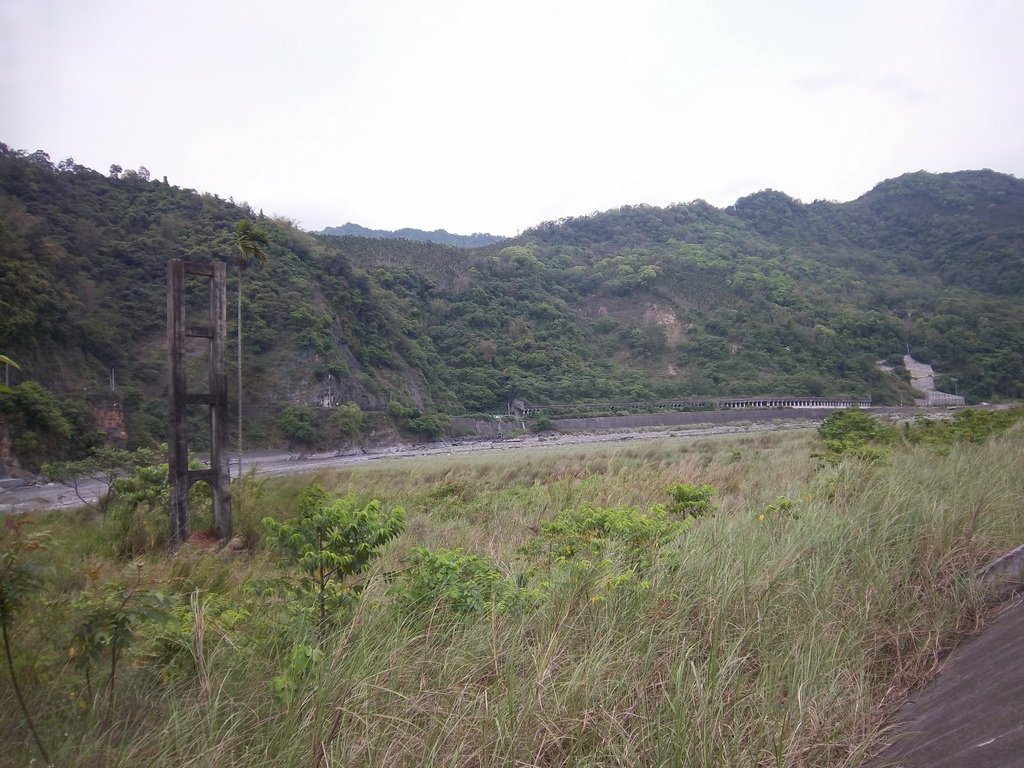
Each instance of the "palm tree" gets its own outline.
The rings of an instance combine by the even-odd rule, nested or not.
[[[253,261],[261,265],[266,263],[268,259],[266,249],[269,245],[269,237],[266,231],[257,226],[250,219],[242,219],[237,224],[235,230],[235,243],[237,248],[238,278],[237,309],[237,343],[238,407],[238,435],[237,439],[239,458],[239,480],[243,472],[242,397],[242,274],[245,266]]]

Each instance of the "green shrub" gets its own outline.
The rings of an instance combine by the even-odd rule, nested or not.
[[[420,414],[409,418],[406,422],[405,426],[407,430],[419,436],[432,440],[438,439],[443,436],[450,426],[450,421],[447,417],[437,414]]]
[[[868,441],[883,442],[894,442],[897,434],[894,428],[882,425],[879,421],[858,408],[849,408],[835,412],[825,419],[818,429],[819,437],[826,441],[835,440],[863,443]]]
[[[413,407],[408,407],[397,401],[391,401],[386,410],[387,416],[396,429],[431,440],[437,439],[444,435],[450,427],[450,419],[446,416],[434,413],[423,413]]]
[[[170,536],[168,518],[170,487],[165,444],[162,455],[143,449],[128,454],[130,474],[113,479],[109,490],[115,501],[108,507],[105,527],[116,556],[127,560],[168,545]],[[197,531],[212,526],[212,498],[210,486],[204,482],[193,485],[189,490],[188,503],[192,528]],[[195,459],[189,462],[189,469],[199,469],[203,466]]]
[[[356,403],[348,402],[335,409],[331,414],[328,421],[334,439],[338,439],[350,441],[356,441],[360,439],[364,421],[364,413]]]
[[[578,561],[597,563],[615,554],[630,566],[649,564],[663,545],[673,539],[684,528],[682,523],[669,519],[667,510],[659,505],[645,512],[635,507],[604,508],[589,505],[579,509],[563,511],[554,519],[542,525],[537,538],[527,548],[528,552],[543,554],[563,565]]]
[[[455,613],[474,613],[501,602],[514,587],[489,560],[460,549],[428,549],[416,546],[411,553],[411,564],[402,574],[393,591],[401,604],[410,609],[440,608]]]
[[[908,441],[912,443],[924,443],[947,447],[956,442],[982,443],[991,437],[1004,432],[1012,426],[1024,419],[1024,406],[1006,410],[992,411],[969,408],[958,411],[949,419],[930,419],[926,417],[919,417],[912,425],[908,425],[905,434]]]
[[[49,479],[71,486],[82,503],[100,514],[105,520],[107,512],[117,497],[115,483],[119,478],[131,475],[133,471],[141,467],[153,465],[156,461],[155,455],[149,449],[138,449],[134,451],[102,447],[93,450],[82,460],[52,463],[44,465],[43,470]],[[108,489],[93,502],[82,492],[81,483],[86,480],[96,480]]]
[[[164,463],[136,467],[130,476],[116,479],[112,485],[118,499],[108,511],[107,526],[117,556],[123,559],[130,559],[149,551],[165,546],[169,540],[168,512],[170,487],[168,480],[168,465]]]
[[[834,463],[844,456],[852,456],[870,461],[883,459],[889,455],[888,447],[897,442],[899,437],[898,432],[894,427],[881,424],[878,420],[858,408],[850,408],[837,411],[829,416],[819,427],[818,434],[825,446],[825,457],[829,462]]]
[[[531,432],[536,433],[555,431],[556,427],[554,422],[550,417],[545,414],[540,414],[533,417],[529,426]]]

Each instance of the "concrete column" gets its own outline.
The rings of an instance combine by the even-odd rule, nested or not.
[[[226,287],[225,266],[221,261],[208,264],[170,260],[168,267],[168,302],[167,329],[170,383],[168,459],[171,491],[170,510],[170,529],[172,545],[176,547],[190,537],[190,521],[187,503],[189,490],[196,481],[208,481],[212,490],[214,521],[220,539],[226,540],[231,537],[232,531],[227,444],[228,440],[227,383],[225,364],[226,338]],[[189,404],[208,406],[211,447],[209,470],[189,470],[187,418]],[[188,393],[185,364],[186,338],[204,338],[209,345],[208,393]],[[210,293],[208,325],[188,328],[185,321],[185,275],[203,276],[210,279]]]

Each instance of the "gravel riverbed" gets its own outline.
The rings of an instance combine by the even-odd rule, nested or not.
[[[498,454],[526,450],[554,450],[572,446],[642,440],[678,440],[711,436],[814,428],[821,420],[795,417],[787,420],[723,425],[694,425],[684,428],[668,427],[596,432],[525,435],[495,440],[467,440],[421,444],[404,444],[349,453],[328,452],[299,455],[277,452],[247,452],[244,462],[245,472],[253,468],[258,476],[275,476],[306,473],[378,462],[433,457]],[[83,498],[92,503],[106,488],[102,483],[92,480],[79,481],[80,498],[73,487],[55,482],[41,482],[7,489],[0,494],[0,514],[75,508],[83,505]],[[237,458],[232,455],[231,472],[234,477],[237,472]]]

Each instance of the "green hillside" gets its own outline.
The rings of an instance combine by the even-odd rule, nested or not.
[[[779,192],[759,192],[722,211],[701,201],[664,207],[636,206],[541,224],[514,239],[471,250],[411,240],[313,235],[229,200],[151,179],[145,169],[106,176],[67,160],[54,164],[43,152],[31,154],[0,146],[0,352],[22,363],[10,383],[34,378],[53,392],[102,392],[113,368],[134,443],[160,440],[164,429],[166,261],[171,258],[227,261],[232,304],[235,284],[234,224],[251,217],[270,234],[268,266],[245,272],[245,395],[256,423],[254,440],[273,441],[272,416],[286,405],[354,401],[367,411],[397,409],[407,416],[503,411],[510,400],[557,402],[722,394],[867,395],[888,403],[909,392],[904,382],[877,369],[877,361],[906,351],[957,381],[970,400],[1019,397],[1024,387],[1024,181],[989,171],[934,175],[920,172],[884,182],[854,202],[802,204]]]

